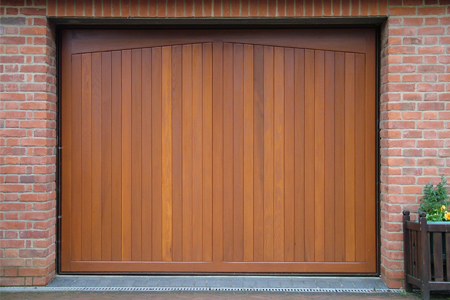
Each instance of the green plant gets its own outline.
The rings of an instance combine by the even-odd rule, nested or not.
[[[422,202],[419,207],[419,213],[424,211],[427,215],[426,217],[428,221],[450,221],[450,216],[449,207],[450,203],[449,198],[446,187],[447,181],[442,174],[441,182],[434,186],[431,182],[424,187],[424,195],[421,200]]]

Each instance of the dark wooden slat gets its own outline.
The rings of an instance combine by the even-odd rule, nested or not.
[[[446,276],[445,280],[448,282],[450,282],[450,233],[445,233],[445,240],[446,258],[446,265],[445,263],[446,269]]]
[[[444,280],[443,259],[443,251],[442,238],[442,234],[440,233],[433,233],[433,243],[434,265],[434,281],[442,281]]]

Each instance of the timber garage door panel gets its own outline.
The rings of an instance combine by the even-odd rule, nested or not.
[[[361,30],[229,31],[135,31],[108,31],[68,30],[63,32],[62,67],[62,130],[61,193],[62,215],[61,271],[85,273],[158,272],[245,272],[376,273],[375,127],[375,31]],[[330,42],[325,44],[321,38],[328,38]]]

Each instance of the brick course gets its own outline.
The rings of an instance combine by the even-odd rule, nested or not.
[[[56,170],[56,51],[54,26],[47,21],[46,16],[140,18],[205,17],[225,18],[230,17],[305,17],[390,16],[381,28],[380,79],[380,194],[381,276],[390,288],[402,287],[403,269],[401,214],[402,209],[417,210],[423,185],[431,181],[438,182],[440,175],[450,176],[450,36],[450,0],[318,0],[254,1],[250,0],[232,1],[185,1],[105,0],[101,1],[39,0],[2,0],[0,10],[0,205],[0,285],[45,285],[55,276]]]

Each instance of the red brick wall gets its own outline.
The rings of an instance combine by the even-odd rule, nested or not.
[[[402,219],[402,210],[408,209],[416,213],[423,188],[429,181],[438,182],[443,173],[449,180],[450,170],[450,26],[450,0],[389,0],[389,18],[382,30],[380,109],[381,161],[380,181],[381,185],[381,267],[382,277],[390,287],[400,287],[403,276]]]
[[[312,17],[355,16],[390,16],[382,30],[380,109],[381,185],[381,270],[383,280],[392,288],[402,287],[403,268],[401,212],[404,208],[416,211],[423,185],[431,180],[437,182],[441,173],[450,176],[450,0],[361,0],[311,0],[261,1],[244,0],[238,1],[158,0],[103,1],[47,0],[2,0],[0,8],[0,100],[0,231],[0,285],[44,285],[55,275],[55,245],[56,97],[54,29],[46,21],[46,16],[123,17]]]

